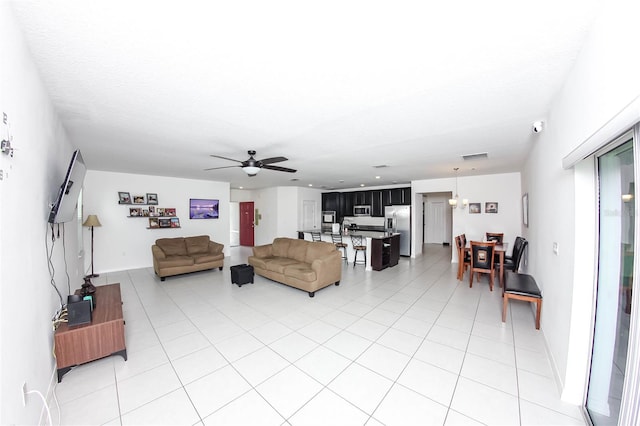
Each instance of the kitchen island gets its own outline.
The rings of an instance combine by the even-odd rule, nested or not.
[[[365,237],[367,250],[366,251],[366,266],[365,270],[374,270],[378,271],[398,264],[399,256],[399,244],[400,234],[382,231],[364,230],[357,230],[353,231],[349,231],[347,235],[342,234],[342,240],[347,246],[346,251],[348,263],[353,263],[355,253],[352,246],[351,235],[359,235]],[[312,230],[303,230],[298,232],[298,239],[312,240],[311,233],[316,232],[320,233],[322,241],[332,242],[332,232],[328,231]]]

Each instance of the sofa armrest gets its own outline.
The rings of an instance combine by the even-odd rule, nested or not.
[[[156,245],[152,245],[152,254],[154,259],[165,259],[166,257],[165,253],[160,248],[160,247]]]
[[[265,244],[267,245],[255,246],[253,248],[253,255],[256,257],[260,258],[264,258],[272,256],[272,244]]]
[[[212,255],[216,255],[222,253],[224,248],[224,245],[213,241],[209,241],[208,249],[208,253]]]
[[[337,282],[341,280],[342,266],[342,253],[336,250],[328,254],[319,258],[313,260],[311,267],[316,273],[319,282]]]

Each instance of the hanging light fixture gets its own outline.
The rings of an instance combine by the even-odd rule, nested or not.
[[[456,189],[455,196],[452,198],[448,200],[449,204],[452,208],[456,208],[458,205],[459,198],[458,191],[458,172],[459,168],[457,167],[453,169],[455,170]],[[468,204],[468,200],[466,199],[462,199],[462,201],[459,206],[460,208],[464,209]]]

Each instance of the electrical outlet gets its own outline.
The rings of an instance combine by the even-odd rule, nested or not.
[[[21,388],[22,400],[22,404],[24,408],[26,406],[27,388],[26,381],[24,382],[23,383]]]

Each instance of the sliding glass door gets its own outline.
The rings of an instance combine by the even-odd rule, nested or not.
[[[586,402],[586,407],[589,417],[594,425],[618,425],[626,375],[630,326],[632,319],[632,291],[634,282],[635,228],[635,207],[636,203],[635,180],[635,160],[632,132],[618,140],[617,146],[597,158],[599,202],[599,239],[598,278],[596,294],[596,305],[590,373]]]

